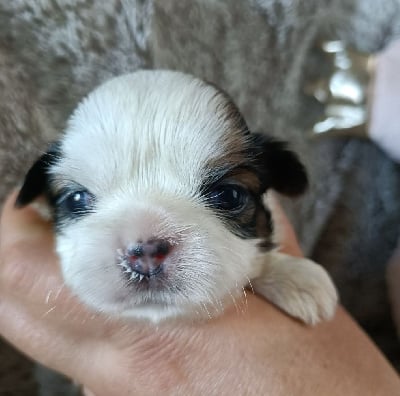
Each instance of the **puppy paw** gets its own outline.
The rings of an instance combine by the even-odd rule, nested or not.
[[[331,319],[334,315],[338,299],[337,291],[331,279],[324,268],[308,259],[292,257],[281,253],[271,253],[264,256],[262,266],[263,268],[261,276],[252,280],[252,285],[255,291],[260,294],[290,315],[308,324],[313,325],[321,321]]]

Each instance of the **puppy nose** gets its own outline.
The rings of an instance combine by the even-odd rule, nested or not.
[[[144,276],[153,276],[161,272],[163,262],[171,250],[171,245],[167,240],[159,239],[152,239],[145,242],[140,242],[134,246],[128,249],[128,262],[132,270]]]

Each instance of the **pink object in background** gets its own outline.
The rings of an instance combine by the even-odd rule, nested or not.
[[[384,51],[376,57],[375,79],[371,92],[372,96],[370,106],[370,114],[369,134],[372,140],[377,144],[394,160],[400,162],[400,40],[397,40]],[[396,325],[400,337],[400,239],[398,246],[388,263],[387,276],[388,292],[392,307],[393,319]]]
[[[376,57],[376,62],[375,79],[372,91],[372,96],[370,112],[369,133],[372,140],[378,145],[394,160],[400,162],[400,40],[397,40]]]
[[[389,261],[386,277],[387,280],[389,297],[391,304],[392,311],[392,315],[394,322],[396,326],[399,337],[400,337],[400,286],[399,288],[400,280],[400,244]]]

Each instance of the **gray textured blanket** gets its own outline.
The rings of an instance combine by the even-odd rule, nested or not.
[[[379,50],[400,33],[400,0],[153,0],[119,0],[99,1],[67,0],[0,0],[0,204],[6,195],[20,180],[32,161],[45,146],[62,132],[66,118],[78,100],[97,84],[112,76],[142,68],[169,68],[186,71],[216,83],[230,94],[244,114],[250,128],[287,139],[301,153],[312,177],[312,185],[308,195],[296,202],[286,204],[306,252],[328,268],[338,285],[343,303],[372,336],[393,362],[400,367],[400,351],[390,315],[390,306],[386,296],[385,266],[400,234],[400,168],[369,142],[352,138],[336,138],[310,139],[306,131],[311,110],[302,92],[305,72],[321,66],[310,61],[310,50],[316,38],[321,36],[339,38],[360,50],[372,52]]]

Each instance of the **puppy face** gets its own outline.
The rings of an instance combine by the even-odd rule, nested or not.
[[[306,186],[306,175],[297,158],[280,143],[249,133],[241,115],[226,95],[212,86],[185,74],[165,71],[142,71],[113,79],[96,89],[80,104],[70,119],[63,139],[51,147],[30,170],[17,200],[17,205],[25,205],[44,192],[54,212],[57,248],[65,281],[84,302],[98,310],[115,314],[149,318],[153,320],[184,314],[208,314],[211,309],[218,311],[225,304],[225,299],[235,297],[256,273],[253,262],[256,255],[272,247],[272,227],[270,212],[262,206],[262,196],[269,187],[290,195],[301,193]]]

